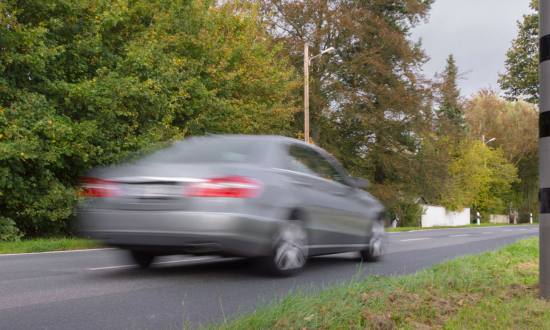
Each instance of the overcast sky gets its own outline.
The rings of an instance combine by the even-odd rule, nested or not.
[[[490,87],[499,88],[498,80],[498,72],[504,73],[505,55],[517,33],[517,20],[523,20],[523,15],[532,12],[529,7],[530,0],[436,0],[433,5],[428,23],[416,27],[412,32],[412,40],[422,39],[423,47],[431,60],[425,64],[424,69],[426,75],[432,77],[436,71],[440,72],[444,69],[448,55],[453,54],[460,71],[464,72],[471,70],[467,79],[459,83],[462,95],[469,96],[483,87]]]

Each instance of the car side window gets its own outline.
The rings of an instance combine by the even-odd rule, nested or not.
[[[314,175],[327,179],[341,183],[345,182],[334,168],[321,154],[310,148],[294,144],[289,147],[288,154],[288,169],[294,171],[307,174]]]
[[[289,146],[288,153],[288,160],[287,165],[288,169],[297,172],[313,175],[318,175],[315,171],[315,159],[314,155],[310,149],[294,144]]]
[[[317,166],[316,172],[322,177],[339,183],[345,184],[344,183],[344,181],[340,175],[328,161],[320,154],[315,151],[312,151],[316,154],[317,162],[316,160]]]

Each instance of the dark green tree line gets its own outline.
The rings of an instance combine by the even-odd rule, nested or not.
[[[297,85],[285,60],[277,57],[280,48],[272,43],[253,7],[230,1],[220,5],[213,1],[183,0],[114,1],[98,0],[8,0],[0,2],[0,228],[0,240],[19,235],[34,236],[68,232],[67,222],[79,201],[78,192],[79,178],[89,167],[119,163],[137,151],[190,135],[208,133],[281,133],[287,131],[295,109],[289,92]]]
[[[509,101],[516,101],[521,97],[530,103],[537,104],[539,99],[539,74],[538,76],[539,48],[539,0],[531,0],[530,7],[536,13],[524,15],[522,22],[518,22],[518,37],[512,41],[512,45],[506,55],[505,68],[507,72],[499,74],[499,82]]]

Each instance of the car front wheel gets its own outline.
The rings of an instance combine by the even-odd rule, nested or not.
[[[387,253],[387,247],[386,234],[383,221],[379,220],[373,222],[372,233],[370,238],[369,245],[367,249],[361,251],[361,256],[364,261],[377,261],[383,256]]]

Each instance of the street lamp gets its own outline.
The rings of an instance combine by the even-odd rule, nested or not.
[[[495,140],[497,139],[495,138],[493,138],[487,141],[485,141],[485,138],[483,134],[482,136],[482,141],[485,147],[486,145],[486,144]],[[486,161],[484,158],[484,168],[486,168]]]
[[[483,134],[482,138],[483,144],[486,145],[486,144],[495,140],[497,139],[495,138],[493,138],[487,141],[485,141],[485,138]]]
[[[309,57],[308,45],[306,41],[304,48],[304,75],[305,73],[304,89],[304,140],[309,143],[309,66],[312,60],[325,54],[332,54],[335,50],[333,46],[323,51],[319,54],[310,58]]]

